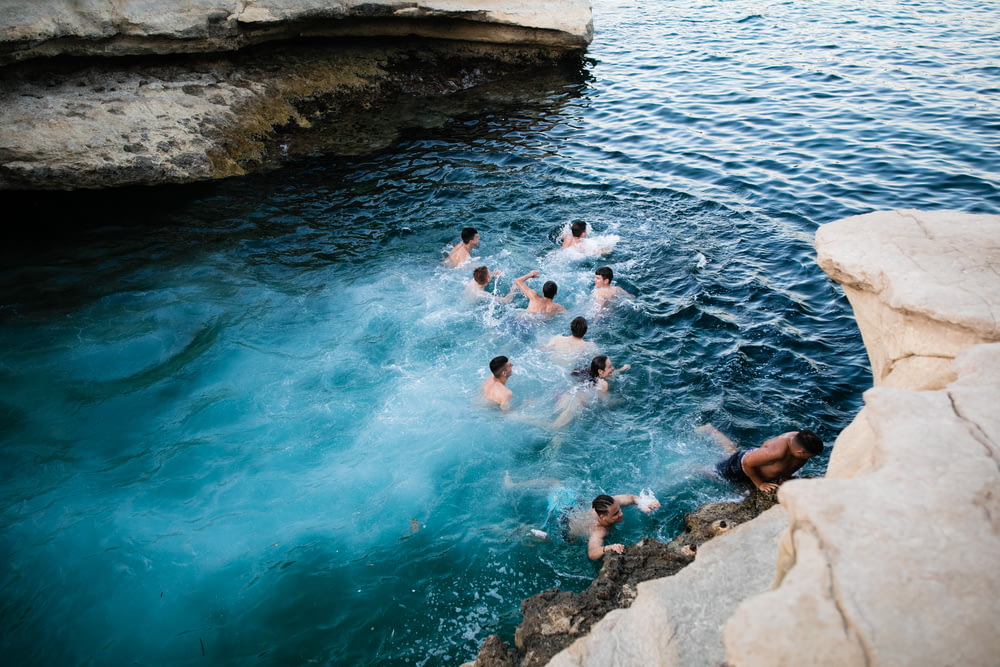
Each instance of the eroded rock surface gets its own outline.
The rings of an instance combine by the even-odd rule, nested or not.
[[[237,176],[276,165],[283,159],[324,149],[335,154],[359,154],[386,147],[401,128],[425,126],[408,100],[437,98],[546,67],[580,70],[580,57],[593,35],[589,0],[459,2],[455,0],[400,1],[322,0],[195,0],[183,3],[38,0],[0,2],[0,189],[73,189],[190,182]],[[311,132],[311,141],[290,141],[284,137],[295,130],[299,138]]]

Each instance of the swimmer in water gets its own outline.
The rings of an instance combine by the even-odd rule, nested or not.
[[[588,226],[586,222],[582,220],[577,220],[572,223],[570,227],[569,234],[563,234],[562,239],[562,249],[575,248],[579,251],[593,255],[600,255],[605,254],[611,250],[611,247],[599,248],[595,248],[584,245],[584,241],[588,234]]]
[[[748,484],[763,492],[774,492],[810,459],[823,451],[823,442],[812,430],[791,431],[768,439],[759,448],[741,451],[735,443],[710,423],[697,428],[696,432],[705,433],[714,439],[730,456],[717,464],[716,470],[726,481]]]
[[[610,359],[602,354],[593,358],[589,367],[574,371],[573,375],[581,379],[584,385],[575,387],[561,396],[557,401],[557,409],[560,413],[551,424],[551,428],[560,428],[570,423],[575,416],[591,403],[594,398],[606,396],[609,389],[607,379],[617,372],[624,372],[631,368],[630,364],[626,364],[616,369]]]
[[[483,384],[481,390],[482,395],[489,401],[499,406],[501,410],[505,411],[509,410],[512,391],[506,387],[506,383],[512,373],[512,364],[506,356],[497,356],[490,361],[489,367],[491,375]]]
[[[588,540],[587,547],[588,559],[599,560],[609,553],[622,554],[625,548],[623,544],[604,544],[613,526],[623,521],[622,507],[634,505],[647,514],[660,507],[660,503],[655,500],[639,504],[639,495],[627,494],[609,495],[601,494],[592,501],[590,510],[586,512],[579,512],[569,520],[569,536],[586,536]]]
[[[632,297],[634,296],[618,286],[611,285],[614,275],[611,268],[606,266],[596,269],[594,282],[595,286],[593,293],[596,306],[599,309],[603,308],[609,301],[617,297]]]
[[[571,336],[556,335],[541,349],[554,352],[561,356],[568,358],[582,357],[596,352],[596,346],[593,342],[583,340],[588,328],[587,319],[578,316],[571,321],[570,326]]]
[[[514,298],[514,291],[512,287],[507,295],[502,297],[487,291],[486,288],[490,281],[503,275],[502,271],[496,271],[492,272],[485,266],[480,266],[473,271],[473,277],[466,285],[465,291],[468,296],[474,299],[483,299],[490,298],[502,303],[508,303]]]
[[[464,227],[461,232],[461,242],[455,245],[444,262],[447,267],[452,268],[458,267],[471,259],[471,250],[479,246],[480,238],[476,229],[471,227]]]
[[[559,289],[554,281],[547,281],[542,288],[542,296],[525,284],[525,280],[539,276],[538,269],[532,271],[514,280],[514,284],[529,300],[526,312],[530,314],[539,314],[550,316],[560,313],[566,312],[565,307],[553,301]]]

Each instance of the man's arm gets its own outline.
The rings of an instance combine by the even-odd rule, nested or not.
[[[621,507],[638,504],[639,496],[632,494],[620,494],[618,495],[614,495],[613,497]],[[649,513],[661,506],[659,502],[654,500],[644,508],[640,507],[640,512]]]
[[[772,482],[765,481],[762,477],[760,470],[765,466],[780,460],[783,456],[783,452],[772,444],[772,441],[768,441],[760,448],[748,451],[742,458],[742,467],[747,476],[758,490],[769,492],[777,490],[779,484]]]
[[[539,298],[537,292],[536,292],[525,284],[526,279],[537,277],[539,273],[537,270],[533,270],[528,273],[515,279],[513,284],[530,300],[536,300]]]
[[[591,560],[598,560],[609,552],[620,554],[624,551],[624,544],[615,544],[605,545],[604,540],[607,533],[607,529],[599,526],[591,530],[588,541],[588,558]]]

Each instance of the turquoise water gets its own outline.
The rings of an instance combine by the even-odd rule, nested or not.
[[[551,587],[580,591],[596,572],[580,544],[534,540],[527,530],[546,525],[551,485],[506,487],[503,480],[555,480],[580,497],[652,488],[665,507],[649,518],[627,509],[617,540],[676,536],[684,511],[737,493],[704,473],[720,454],[692,428],[708,420],[750,445],[784,430],[809,426],[830,443],[857,411],[871,376],[849,305],[815,265],[810,241],[818,224],[870,210],[905,207],[996,213],[999,209],[1000,49],[996,3],[700,2],[595,2],[595,42],[580,77],[540,79],[496,100],[490,111],[456,117],[440,129],[410,132],[396,147],[363,160],[310,159],[269,175],[195,187],[62,196],[4,196],[31,211],[9,223],[27,226],[28,238],[4,244],[0,310],[0,508],[2,650],[9,664],[228,664],[449,665],[472,659],[486,634],[512,638],[521,599]],[[546,428],[555,400],[572,382],[565,369],[537,348],[553,334],[566,334],[570,316],[590,313],[593,268],[612,265],[621,286],[635,294],[593,322],[588,337],[629,373],[613,379],[610,402],[587,409],[563,430]],[[533,267],[557,282],[568,316],[524,327],[510,308],[477,306],[461,298],[468,270],[443,270],[438,261],[468,223],[483,235],[477,262],[503,270],[499,291]],[[488,360],[499,353],[514,360],[514,414],[506,419],[476,403]],[[618,243],[602,261],[557,253],[558,231],[579,216]],[[825,455],[806,469],[822,473]]]

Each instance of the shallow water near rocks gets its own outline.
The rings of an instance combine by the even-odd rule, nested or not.
[[[491,111],[461,115],[366,159],[303,161],[270,175],[195,187],[36,198],[24,240],[5,247],[0,308],[0,469],[3,651],[10,664],[235,664],[452,665],[471,659],[488,633],[512,639],[521,599],[552,587],[580,591],[596,573],[580,545],[531,537],[531,529],[554,530],[549,511],[557,483],[571,497],[652,489],[664,507],[649,517],[627,508],[617,541],[675,537],[685,511],[738,493],[706,474],[721,452],[693,429],[709,420],[748,446],[788,429],[812,427],[829,443],[851,421],[872,378],[849,304],[815,264],[810,239],[819,224],[871,210],[908,207],[997,213],[1000,46],[993,31],[1000,9],[994,3],[676,2],[668,13],[647,3],[597,1],[596,34],[583,77],[496,102]],[[627,372],[612,379],[609,400],[586,409],[564,429],[547,428],[557,397],[575,382],[540,346],[579,313],[592,319],[588,338]],[[461,296],[473,265],[502,269],[498,292],[533,267],[557,283],[568,316],[525,324],[510,307],[471,304]],[[504,418],[476,400],[490,358],[500,353],[513,359],[514,414]],[[598,259],[558,251],[557,234],[576,217],[588,220],[595,236],[618,237],[610,253]],[[596,317],[590,297],[594,267],[612,265],[619,285],[635,294]],[[466,224],[482,233],[474,264],[446,270],[438,262]],[[821,474],[826,455],[804,470]]]

